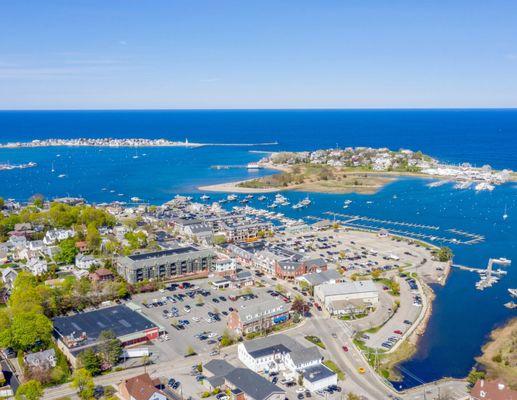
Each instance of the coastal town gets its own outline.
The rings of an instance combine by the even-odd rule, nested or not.
[[[493,385],[494,379],[474,370],[467,380],[448,379],[398,392],[394,383],[398,378],[397,364],[411,356],[432,312],[433,285],[445,285],[452,261],[451,250],[384,230],[358,229],[335,220],[297,220],[266,210],[239,205],[239,196],[232,195],[223,203],[211,201],[205,194],[198,199],[179,195],[162,205],[87,204],[82,198],[60,198],[49,201],[37,195],[27,205],[11,200],[1,200],[0,238],[1,278],[0,338],[2,374],[0,396],[33,399],[201,399],[302,399],[307,398],[346,399],[475,399],[469,393],[481,384]],[[499,381],[495,388],[507,388],[510,382]]]
[[[275,152],[262,159],[257,165],[280,170],[278,175],[237,183],[238,187],[250,189],[266,189],[270,188],[341,192],[356,191],[363,193],[371,193],[393,180],[393,176],[417,176],[438,179],[428,184],[431,188],[452,182],[456,189],[474,189],[478,191],[492,191],[497,186],[516,179],[514,172],[508,169],[497,171],[486,165],[477,168],[468,163],[457,165],[446,164],[419,151],[404,149],[393,151],[387,148],[348,147],[343,149],[331,149],[301,152]],[[216,185],[213,189],[218,190]]]

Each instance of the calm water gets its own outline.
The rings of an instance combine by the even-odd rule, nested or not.
[[[517,169],[517,110],[387,111],[214,111],[0,112],[0,141],[41,139],[51,137],[146,137],[221,143],[279,141],[279,146],[258,147],[253,150],[301,150],[340,146],[370,146],[421,150],[442,160],[453,162],[467,161],[477,165],[490,164],[495,167]],[[214,170],[209,167],[215,164],[243,164],[261,157],[242,147],[207,147],[195,149],[137,149],[55,148],[0,150],[0,162],[38,162],[38,168],[0,172],[0,196],[25,199],[38,192],[48,197],[80,195],[94,202],[124,200],[137,196],[153,203],[163,203],[178,193],[192,193],[199,197],[196,186],[247,178],[267,172],[249,172],[244,169]],[[281,210],[290,216],[319,215],[328,210],[341,211],[344,199],[354,200],[346,212],[388,219],[439,225],[442,231],[455,228],[486,235],[486,242],[472,246],[454,246],[456,263],[485,267],[489,257],[507,257],[517,262],[517,251],[515,242],[516,184],[503,185],[490,193],[453,190],[451,184],[429,189],[421,179],[401,179],[372,196],[311,194],[313,206],[300,212],[289,209]],[[468,272],[453,271],[446,286],[436,288],[437,295],[428,329],[414,358],[401,366],[423,382],[446,376],[461,377],[467,374],[489,332],[516,313],[502,307],[509,299],[507,287],[517,287],[517,273],[514,265],[499,284],[482,292],[475,290],[476,275]],[[406,375],[402,387],[417,385],[418,381]],[[305,193],[288,193],[288,197],[295,201],[304,197]],[[505,222],[501,219],[506,206],[509,217]]]

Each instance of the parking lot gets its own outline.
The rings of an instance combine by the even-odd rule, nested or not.
[[[140,294],[133,297],[133,301],[142,306],[142,312],[155,322],[163,326],[167,333],[168,339],[156,343],[156,348],[161,351],[161,360],[165,361],[164,357],[171,359],[179,355],[184,356],[191,347],[197,353],[206,353],[215,356],[218,349],[218,344],[220,337],[226,329],[227,315],[233,310],[245,309],[249,304],[271,299],[270,288],[266,287],[251,287],[251,289],[216,289],[209,283],[209,279],[190,281],[189,287],[170,286],[158,292]],[[239,297],[235,300],[231,300],[232,296]],[[251,294],[246,294],[249,290]]]

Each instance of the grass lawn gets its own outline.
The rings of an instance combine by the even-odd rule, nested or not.
[[[345,376],[344,374],[338,366],[331,360],[326,360],[322,363],[335,373],[337,374],[338,380],[344,380]]]
[[[315,336],[305,336],[305,339],[309,341],[319,347],[323,349],[326,349],[326,347],[319,337]]]

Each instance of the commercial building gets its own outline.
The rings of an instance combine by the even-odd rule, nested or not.
[[[468,399],[473,400],[512,400],[517,399],[517,391],[511,389],[502,379],[491,380],[479,379],[476,383],[472,389],[468,398]]]
[[[269,329],[275,325],[284,322],[289,319],[289,307],[285,302],[275,299],[253,304],[245,308],[232,311],[228,316],[228,320],[227,325],[229,329],[239,334],[247,335],[248,333],[264,331]]]
[[[307,283],[311,288],[324,284],[334,284],[343,281],[344,277],[335,270],[331,269],[332,270],[327,270],[319,272],[311,273],[300,276],[296,278],[296,281],[303,282]]]
[[[372,280],[366,280],[364,281],[354,281],[331,284],[323,284],[319,285],[314,288],[314,297],[326,308],[329,313],[338,315],[362,312],[372,308],[378,303],[379,299],[378,289]]]
[[[255,372],[278,372],[283,371],[285,375],[297,379],[302,376],[304,386],[311,391],[317,391],[337,383],[337,375],[321,363],[323,358],[316,346],[305,347],[287,335],[280,334],[249,341],[243,342],[238,345],[238,359],[251,370]]]
[[[130,283],[134,283],[146,280],[163,279],[161,280],[174,279],[180,279],[190,276],[201,275],[207,275],[212,265],[214,254],[213,250],[192,246],[176,247],[165,250],[140,254],[136,254],[119,258],[117,261],[117,272]]]
[[[203,370],[207,376],[207,383],[212,390],[216,388],[223,390],[230,390],[231,398],[238,400],[283,400],[285,397],[285,391],[258,374],[246,368],[237,368],[223,360],[218,359],[210,361],[203,366]]]
[[[103,308],[88,312],[79,313],[71,316],[64,316],[53,318],[54,332],[54,336],[58,346],[63,352],[73,366],[76,366],[76,358],[81,352],[89,348],[94,348],[98,343],[100,334],[104,331],[111,331],[121,342],[123,346],[128,346],[157,339],[159,335],[159,327],[140,313],[131,309],[125,305],[118,305],[110,307]]]

